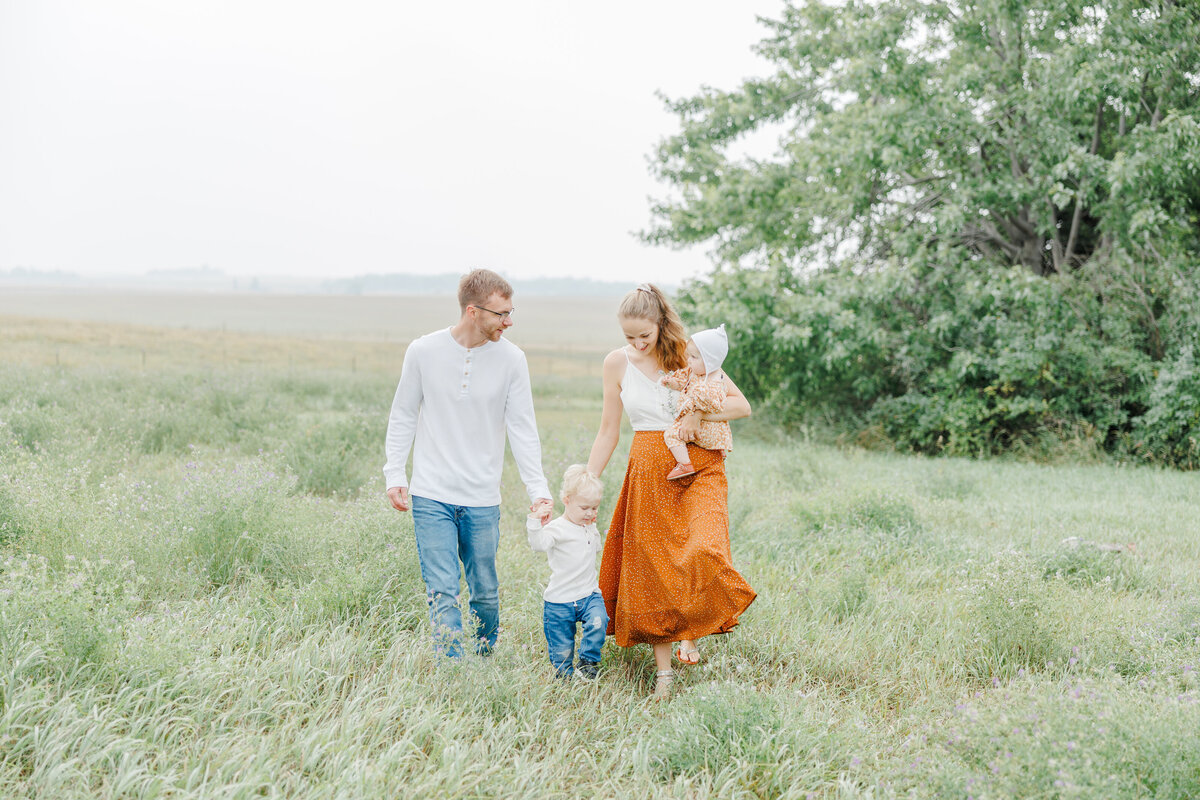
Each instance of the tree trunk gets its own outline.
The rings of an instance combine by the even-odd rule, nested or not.
[[[1079,228],[1081,224],[1084,203],[1082,183],[1078,183],[1076,200],[1069,234],[1064,256],[1064,263],[1070,268],[1077,244]],[[1098,105],[1095,119],[1093,140],[1089,152],[1094,156],[1098,151],[1101,138],[1105,102],[1102,100]]]

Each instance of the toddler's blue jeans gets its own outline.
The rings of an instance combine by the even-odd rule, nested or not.
[[[547,641],[549,658],[559,675],[564,677],[573,674],[574,668],[576,623],[581,624],[579,648],[579,662],[599,663],[609,620],[601,593],[597,591],[590,595],[570,603],[544,602],[543,620],[545,637]]]

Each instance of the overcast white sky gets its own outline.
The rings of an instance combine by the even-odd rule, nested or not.
[[[680,97],[706,84],[727,89],[769,67],[749,49],[767,33],[755,16],[778,17],[783,0],[618,0],[600,4],[541,0],[470,2],[210,0],[0,0],[0,271],[20,267],[100,275],[207,266],[237,276],[341,277],[380,272],[442,273],[489,265],[511,277],[570,276],[671,282],[707,271],[706,254],[645,247],[630,234],[649,225],[649,196],[667,193],[649,175],[646,159],[659,139],[677,128],[654,92]]]

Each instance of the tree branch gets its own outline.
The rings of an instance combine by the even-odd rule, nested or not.
[[[1016,259],[1021,255],[1021,247],[1014,244],[1000,232],[992,222],[989,220],[977,225],[971,224],[964,226],[962,237],[964,243],[974,247],[983,244],[993,245],[998,248],[1011,258]]]
[[[1078,239],[1078,234],[1082,219],[1084,202],[1082,183],[1078,187],[1069,235],[1063,260],[1069,267],[1073,258]],[[1103,121],[1103,113],[1105,106],[1105,101],[1101,100],[1097,108],[1094,126],[1094,134],[1089,153],[1094,156],[1098,151],[1100,143]]]
[[[1046,201],[1049,214],[1050,230],[1054,231],[1053,235],[1050,237],[1052,262],[1055,272],[1060,272],[1064,262],[1064,250],[1058,234],[1057,217],[1057,211],[1051,199],[1048,197]]]

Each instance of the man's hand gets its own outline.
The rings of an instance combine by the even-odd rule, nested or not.
[[[405,512],[410,510],[411,504],[407,487],[394,487],[387,490],[387,496],[393,507],[398,511]]]
[[[530,514],[538,517],[541,524],[544,525],[550,521],[553,511],[553,504],[551,500],[547,498],[538,498],[530,507]]]
[[[698,411],[687,414],[679,420],[678,437],[681,441],[688,442],[694,441],[700,425],[701,417],[701,412]]]

